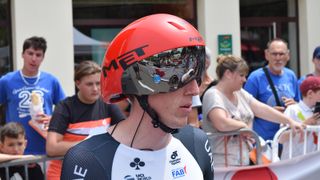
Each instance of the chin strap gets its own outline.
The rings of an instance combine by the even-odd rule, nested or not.
[[[173,129],[167,126],[159,120],[159,116],[157,114],[149,105],[148,101],[148,97],[147,95],[144,95],[140,96],[136,96],[137,99],[139,103],[143,110],[145,110],[149,115],[152,119],[152,123],[154,128],[158,128],[158,127],[162,130],[167,133],[172,133],[172,134],[177,132],[179,130],[177,129]]]

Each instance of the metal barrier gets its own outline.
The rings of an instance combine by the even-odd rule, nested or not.
[[[13,160],[6,162],[4,162],[0,164],[0,168],[5,168],[6,178],[8,180],[9,180],[9,168],[15,166],[24,166],[25,178],[27,180],[29,180],[28,169],[28,164],[35,163],[43,163],[43,169],[44,179],[46,179],[46,170],[47,172],[46,162],[52,160],[62,160],[63,158],[63,156],[57,157],[49,157],[45,155],[40,155],[42,156],[37,156],[25,158]]]
[[[290,129],[291,128],[286,126],[279,129],[275,135],[272,142],[272,162],[276,162],[279,161],[280,157],[278,157],[279,147],[279,143],[280,145],[281,138],[284,133],[289,133],[289,155],[289,159],[291,159],[293,155],[293,141],[294,137],[293,136],[293,131]],[[320,125],[310,126],[312,125],[307,125],[303,133],[303,151],[301,155],[305,155],[307,152],[307,145],[310,140],[308,142],[309,133],[315,133],[316,136],[317,134],[317,139],[315,143],[317,147],[316,148],[317,152],[318,151],[320,150]],[[296,147],[300,146],[298,145],[299,146],[294,146]]]
[[[262,152],[261,154],[262,149],[259,137],[253,130],[246,128],[244,128],[236,131],[223,132],[211,133],[207,133],[207,137],[208,136],[210,140],[211,138],[209,137],[219,137],[223,136],[226,137],[230,137],[235,135],[239,135],[240,136],[245,133],[248,134],[248,132],[255,141],[256,155],[256,164],[262,164]],[[242,152],[240,149],[239,154],[240,152],[240,157],[242,157]],[[241,146],[240,147],[241,149]]]

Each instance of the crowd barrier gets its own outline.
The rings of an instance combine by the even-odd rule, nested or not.
[[[245,128],[235,131],[225,132],[211,133],[207,133],[208,137],[212,137],[223,136],[225,137],[246,134],[247,137],[248,133],[255,141],[256,154],[256,164],[259,166],[251,167],[243,167],[243,170],[248,169],[252,169],[255,173],[257,168],[266,167],[276,167],[280,168],[281,166],[277,165],[275,166],[270,164],[268,165],[263,165],[262,156],[262,149],[261,142],[258,135],[252,129]],[[46,174],[47,168],[46,166],[48,161],[53,160],[62,160],[64,157],[49,157],[44,155],[42,156],[36,156],[28,158],[20,159],[4,162],[0,164],[0,168],[5,168],[6,175],[6,179],[9,179],[9,167],[16,166],[24,166],[25,174],[25,179],[29,180],[27,168],[28,164],[37,163],[42,164],[44,179],[46,179]],[[279,161],[278,153],[280,141],[281,136],[286,132],[289,132],[289,159],[293,158],[292,157],[292,148],[294,148],[293,139],[293,134],[292,130],[288,127],[283,127],[276,133],[272,142],[271,141],[272,157],[272,163]],[[305,129],[303,139],[304,144],[303,145],[303,154],[307,154],[307,146],[306,144],[308,140],[308,133],[315,133],[319,138],[320,136],[320,126],[307,126]],[[225,168],[216,168],[215,172],[218,174],[222,174],[226,175],[225,173],[230,175],[242,169],[237,168],[231,168],[233,169]],[[316,150],[319,151],[320,149],[320,138],[315,139],[318,141],[314,143],[317,145]],[[291,161],[286,161],[285,160],[286,164]],[[317,153],[319,158],[320,154]],[[238,152],[241,153],[241,151]],[[239,155],[242,156],[242,154]]]
[[[272,180],[277,179],[282,180],[291,179],[302,179],[315,180],[319,179],[320,173],[319,168],[320,170],[320,137],[320,126],[307,126],[303,132],[302,145],[294,144],[294,137],[300,137],[298,132],[294,135],[292,130],[288,127],[283,127],[275,134],[274,139],[268,142],[270,146],[271,152],[272,162],[268,164],[262,164],[263,147],[260,147],[260,152],[258,149],[257,157],[259,165],[251,166],[247,166],[237,167],[233,166],[225,167],[215,167],[215,171],[214,176],[215,179],[228,180],[256,179],[268,179]],[[289,158],[284,160],[280,160],[278,155],[280,146],[279,145],[281,136],[288,131],[289,135],[288,143],[289,145]],[[307,152],[307,143],[310,137],[308,134],[314,134],[318,137],[312,140],[316,147],[314,152]],[[301,156],[293,156],[293,150],[299,146],[303,149]],[[218,133],[218,135],[225,135],[227,136],[240,134],[241,130],[238,132]],[[213,134],[207,134],[210,136]],[[259,149],[259,146],[256,147]]]
[[[34,163],[38,163],[42,168],[44,176],[44,179],[46,179],[47,163],[48,161],[53,160],[62,160],[63,158],[63,156],[57,157],[49,157],[45,155],[40,155],[42,156],[37,156],[25,158],[13,160],[6,162],[0,163],[0,168],[5,168],[6,178],[8,180],[9,180],[9,168],[15,166],[24,166],[25,177],[24,178],[25,180],[29,180],[28,171],[28,164]]]
[[[299,144],[295,144],[296,146],[294,146],[293,140],[294,138],[292,129],[291,128],[286,126],[279,129],[275,135],[273,139],[271,144],[272,148],[272,162],[276,162],[280,160],[279,153],[279,146],[281,138],[284,133],[289,133],[289,137],[288,142],[289,146],[288,147],[289,153],[288,151],[289,158],[287,159],[291,159],[293,156],[293,148],[297,148],[297,145]],[[310,140],[309,138],[315,138],[311,140],[316,145],[316,149],[315,150],[319,151],[320,149],[320,138],[317,137],[320,137],[320,125],[313,126],[309,125],[307,125],[303,132],[303,150],[301,155],[304,155],[308,153],[307,150],[307,145]],[[296,132],[296,137],[300,138],[300,134]],[[310,133],[315,136],[309,136]]]
[[[221,137],[221,136],[225,137],[229,137],[237,135],[237,136],[241,136],[242,134],[246,134],[247,137],[248,133],[255,141],[255,143],[254,148],[256,149],[255,156],[256,164],[262,164],[262,152],[261,154],[262,149],[260,140],[258,135],[253,130],[246,128],[242,128],[242,129],[234,131],[225,132],[221,132],[211,133],[212,132],[207,133],[208,138],[211,139],[213,138],[211,137]],[[241,149],[239,152],[240,157],[244,156],[243,155]],[[239,148],[242,148],[241,143],[239,143]],[[224,138],[224,141],[228,140],[226,139],[228,138]],[[227,143],[226,141],[225,143]]]

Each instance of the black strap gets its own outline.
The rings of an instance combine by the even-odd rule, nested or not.
[[[139,96],[136,96],[137,99],[139,103],[143,110],[145,110],[149,115],[152,119],[152,123],[154,128],[158,128],[158,127],[162,130],[167,133],[171,133],[172,134],[177,132],[178,130],[179,129],[174,129],[169,127],[162,122],[160,120],[158,115],[155,110],[150,107],[148,101],[148,95],[143,95]]]
[[[268,69],[265,67],[263,67],[263,70],[266,75],[268,81],[272,90],[273,94],[274,95],[277,106],[282,106],[280,102],[279,97],[276,90],[273,82],[270,76]]]

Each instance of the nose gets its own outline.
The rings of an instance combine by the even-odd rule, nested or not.
[[[96,91],[100,91],[100,85],[94,84],[93,86],[93,90]]]
[[[33,54],[31,57],[32,61],[36,61],[37,59],[37,55]]]
[[[18,155],[20,150],[20,147],[18,146],[14,146],[12,150],[14,155]]]
[[[185,95],[190,95],[194,96],[199,94],[200,90],[199,91],[199,87],[196,80],[193,80],[190,82],[186,85],[185,85],[184,89],[185,87]]]

